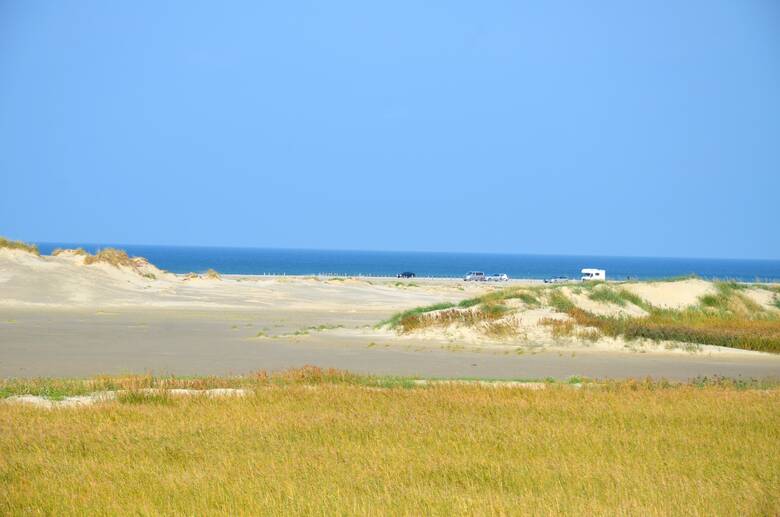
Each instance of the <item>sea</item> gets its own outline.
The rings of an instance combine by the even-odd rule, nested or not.
[[[202,272],[210,268],[224,274],[265,275],[387,276],[394,276],[401,272],[412,272],[419,277],[461,277],[470,271],[482,271],[487,274],[506,273],[510,278],[537,279],[556,277],[579,278],[582,267],[606,269],[608,280],[643,279],[656,279],[694,275],[704,278],[743,281],[780,281],[780,260],[589,256],[479,253],[377,251],[247,248],[71,243],[43,243],[37,243],[43,254],[49,254],[56,248],[72,248],[81,247],[93,253],[106,246],[124,249],[132,256],[142,256],[160,268],[176,273]]]

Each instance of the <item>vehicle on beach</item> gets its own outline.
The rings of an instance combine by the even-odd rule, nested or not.
[[[477,271],[474,271],[470,272],[465,276],[463,280],[466,281],[486,281],[486,277],[484,273],[484,272]]]
[[[569,277],[563,276],[559,276],[557,277],[553,277],[545,279],[544,278],[544,283],[552,284],[555,283],[565,283],[570,281]]]
[[[584,281],[606,281],[606,272],[602,269],[585,268],[581,270],[582,275],[580,280]]]
[[[396,277],[399,278],[415,278],[416,276],[414,272],[410,272],[406,271],[408,272],[402,272],[397,274]]]
[[[508,275],[504,273],[500,274],[492,274],[488,276],[487,276],[486,280],[489,281],[493,281],[497,282],[508,281]]]

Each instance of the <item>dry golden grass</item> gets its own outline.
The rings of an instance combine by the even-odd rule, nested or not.
[[[556,338],[563,337],[568,337],[575,334],[575,321],[570,319],[564,320],[553,318],[544,318],[539,321],[539,324],[550,327],[552,336]]]
[[[213,269],[209,269],[205,272],[204,277],[208,279],[217,280],[221,279],[221,275],[215,270]]]
[[[239,399],[131,398],[83,409],[47,410],[0,403],[0,514],[93,515],[120,514],[161,515],[290,515],[376,514],[413,515],[490,514],[665,515],[776,515],[780,508],[780,392],[719,385],[665,387],[661,384],[628,382],[573,388],[556,384],[540,391],[451,384],[408,389],[366,387],[355,375],[331,376],[314,371],[290,372],[276,382],[258,377],[255,396]]]
[[[80,256],[87,256],[90,254],[82,248],[69,249],[57,248],[52,251],[51,255],[56,256],[67,253]]]
[[[35,255],[41,255],[37,246],[33,244],[29,244],[21,241],[10,240],[0,236],[0,248],[12,249],[16,249],[25,251],[31,253]]]
[[[134,267],[135,263],[131,257],[123,250],[112,248],[104,248],[94,255],[87,255],[84,260],[84,264],[105,263],[118,267],[121,266]]]
[[[397,326],[402,332],[411,332],[432,327],[444,327],[455,324],[470,326],[480,325],[486,330],[497,327],[494,323],[510,312],[508,308],[500,304],[484,304],[478,307],[460,308],[446,308],[438,310],[417,313],[413,311],[400,317]],[[508,324],[499,326],[508,328]],[[505,330],[498,333],[506,334]]]

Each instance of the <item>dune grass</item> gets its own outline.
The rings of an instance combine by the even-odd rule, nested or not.
[[[89,265],[99,263],[106,263],[116,267],[122,266],[131,267],[136,266],[133,260],[124,250],[113,248],[105,248],[98,251],[95,255],[87,254],[84,260],[84,264]]]
[[[67,253],[73,254],[71,255],[86,256],[90,254],[86,250],[82,248],[68,249],[59,248],[55,248],[50,255],[54,256],[58,256]]]
[[[11,240],[0,236],[0,248],[13,249],[25,251],[31,253],[40,257],[40,253],[37,245],[33,244],[26,243],[21,241]]]
[[[16,395],[34,395],[59,400],[66,396],[86,395],[91,393],[107,391],[131,391],[170,389],[176,388],[202,390],[220,388],[253,388],[273,386],[333,384],[346,384],[373,387],[399,387],[412,385],[412,381],[404,377],[358,375],[341,370],[329,369],[308,366],[296,369],[274,372],[259,371],[249,375],[225,376],[160,376],[150,375],[100,376],[84,379],[32,378],[18,378],[0,379],[0,399]],[[334,328],[322,326],[317,328]]]
[[[588,297],[592,300],[624,307],[629,303],[639,307],[648,311],[652,310],[649,304],[639,296],[624,288],[617,286],[613,286],[605,283],[600,286],[591,288]]]
[[[380,324],[405,332],[409,332],[434,326],[444,326],[456,323],[468,325],[487,323],[484,330],[493,337],[509,335],[509,326],[503,323],[497,324],[493,321],[513,311],[504,302],[517,298],[530,307],[536,307],[541,305],[540,300],[533,293],[536,289],[511,287],[490,292],[480,296],[463,300],[456,305],[451,303],[444,303],[421,307],[398,313]]]
[[[204,277],[208,279],[215,280],[221,280],[221,275],[215,270],[210,268],[204,273]]]
[[[133,394],[89,408],[50,410],[0,403],[0,514],[91,515],[126,514],[161,515],[342,515],[576,514],[580,515],[773,515],[780,512],[780,411],[780,389],[741,388],[738,383],[701,381],[686,385],[634,381],[588,384],[579,389],[555,382],[538,391],[457,384],[378,388],[357,375],[309,369],[259,381],[252,396],[226,399],[184,398]],[[234,384],[237,380],[208,378],[201,385]]]
[[[608,287],[604,286],[596,289],[592,289],[588,296],[591,300],[614,304],[620,306],[625,306],[626,302],[624,298],[616,291]]]
[[[554,337],[566,337],[573,336],[593,341],[597,340],[599,334],[632,340],[639,338],[661,341],[675,341],[694,344],[704,344],[766,352],[780,353],[780,315],[761,306],[744,294],[749,285],[730,281],[714,282],[715,293],[701,297],[699,305],[680,310],[655,307],[618,284],[590,283],[579,286],[580,292],[585,292],[590,299],[622,307],[630,303],[643,309],[649,314],[640,317],[596,315],[580,308],[567,296],[561,286],[530,287],[514,287],[493,291],[481,296],[461,301],[456,308],[448,303],[419,308],[397,314],[385,322],[402,332],[410,332],[431,327],[442,327],[456,323],[476,326],[492,336],[510,336],[508,321],[496,321],[515,309],[511,309],[501,302],[518,298],[531,308],[545,306],[569,315],[578,329],[564,322],[552,319],[542,320],[541,324],[549,327]],[[780,309],[780,293],[774,300],[774,305]],[[776,286],[769,286],[769,290],[776,290]]]
[[[712,345],[758,351],[780,353],[780,319],[777,315],[768,313],[746,297],[738,293],[729,284],[716,284],[718,294],[702,296],[701,306],[678,310],[656,308],[645,305],[651,312],[645,317],[610,316],[596,315],[576,307],[562,292],[551,294],[551,305],[561,312],[568,314],[578,325],[596,329],[608,336],[621,336],[627,339],[643,338],[647,339]]]
[[[380,323],[380,325],[387,325],[392,328],[395,328],[402,324],[402,322],[410,318],[414,318],[426,313],[448,309],[455,307],[455,304],[447,302],[435,304],[421,307],[417,307],[409,310],[397,313],[392,316],[387,320]]]
[[[506,314],[509,310],[506,306],[498,304],[491,304],[469,309],[449,308],[439,310],[408,314],[400,318],[396,326],[401,332],[410,332],[436,326],[447,326],[457,323],[468,326],[474,326],[480,324],[493,322]],[[507,330],[493,327],[493,334],[503,334]]]

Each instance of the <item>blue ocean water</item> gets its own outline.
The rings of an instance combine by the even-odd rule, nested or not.
[[[48,254],[57,247],[67,248],[82,247],[93,253],[102,248],[110,246],[125,249],[131,255],[145,257],[160,268],[177,273],[202,272],[210,268],[226,274],[348,275],[393,276],[402,271],[410,271],[421,277],[461,277],[468,271],[476,270],[490,273],[505,273],[514,278],[541,279],[556,276],[579,278],[581,269],[587,267],[606,268],[608,279],[619,280],[628,278],[649,279],[695,274],[705,278],[728,279],[747,281],[780,281],[780,260],[702,259],[499,254],[473,253],[273,249],[252,248],[167,246],[71,243],[38,243],[41,253]]]

